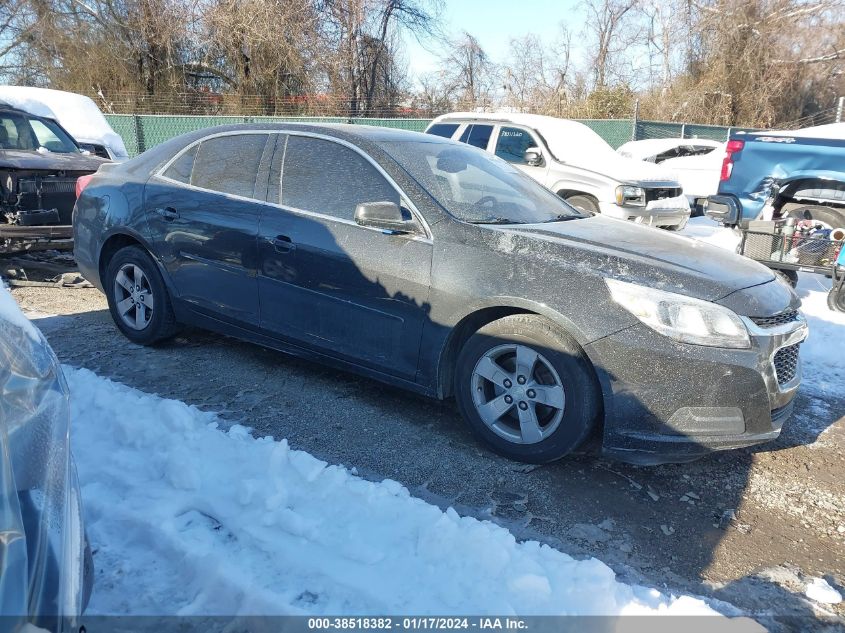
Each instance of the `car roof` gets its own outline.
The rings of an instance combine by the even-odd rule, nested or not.
[[[142,173],[158,169],[185,147],[205,137],[242,131],[290,132],[297,131],[323,135],[351,143],[370,153],[384,151],[381,144],[387,142],[438,142],[446,144],[457,143],[450,140],[414,131],[358,124],[316,123],[306,122],[254,122],[223,125],[198,129],[173,138],[153,147],[131,160],[113,168],[131,173]]]

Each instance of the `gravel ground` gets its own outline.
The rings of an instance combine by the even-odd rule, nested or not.
[[[575,556],[595,556],[613,567],[623,580],[703,595],[729,602],[753,613],[772,630],[845,630],[845,604],[822,609],[802,596],[807,578],[823,577],[845,594],[845,454],[845,398],[833,399],[806,386],[799,392],[795,415],[776,442],[756,448],[720,453],[690,464],[638,467],[607,461],[594,454],[583,454],[541,467],[522,465],[500,458],[477,445],[450,402],[438,403],[373,381],[199,330],[188,330],[163,347],[145,348],[127,342],[113,325],[103,296],[95,288],[17,287],[12,294],[47,337],[62,362],[81,367],[142,390],[220,412],[224,418],[253,427],[255,434],[287,438],[293,447],[303,449],[327,461],[356,467],[364,477],[396,479],[424,499],[509,526],[518,537],[541,539]]]

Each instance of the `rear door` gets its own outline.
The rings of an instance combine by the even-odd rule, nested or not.
[[[324,352],[411,380],[416,374],[422,328],[428,314],[432,243],[420,222],[418,233],[398,235],[355,224],[354,213],[358,203],[388,201],[405,204],[399,191],[372,162],[354,148],[330,139],[306,135],[293,134],[280,138],[271,169],[268,200],[279,205],[265,208],[261,218],[259,243],[260,255],[259,290],[261,309],[261,328],[271,335],[284,338]]]
[[[177,296],[199,311],[224,320],[257,328],[259,320],[257,271],[258,257],[256,240],[260,215],[265,201],[270,156],[276,134],[246,132],[212,136],[189,148],[148,181],[145,191],[145,205],[149,237],[152,248],[168,272]]]

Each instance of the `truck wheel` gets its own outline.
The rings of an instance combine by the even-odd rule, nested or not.
[[[589,212],[595,214],[600,214],[600,209],[596,200],[590,196],[583,194],[573,194],[575,195],[570,195],[564,198],[566,202],[577,209]]]
[[[828,228],[832,229],[845,227],[845,211],[829,207],[814,205],[808,205],[790,209],[787,213],[787,217],[793,217],[797,220],[812,220],[824,225]]]
[[[531,463],[544,463],[561,458],[582,444],[597,421],[601,410],[601,393],[590,362],[577,342],[554,324],[539,316],[519,314],[502,318],[483,327],[466,342],[457,360],[454,391],[459,410],[475,434],[495,451],[511,459]]]
[[[845,286],[837,290],[837,288],[833,288],[828,294],[827,299],[827,304],[830,310],[841,312],[845,312]]]

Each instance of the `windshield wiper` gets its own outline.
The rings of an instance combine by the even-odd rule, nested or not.
[[[516,224],[520,223],[511,219],[502,217],[497,217],[481,220],[467,220],[465,221],[471,224]]]
[[[550,219],[544,221],[543,223],[557,222],[578,219],[582,219],[589,216],[581,215],[564,215],[560,214]]]

